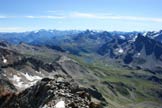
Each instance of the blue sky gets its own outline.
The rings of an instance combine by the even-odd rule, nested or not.
[[[162,0],[0,0],[0,32],[15,32],[28,31],[42,29],[50,29],[69,30],[73,29],[74,30],[80,30],[91,29],[95,30],[122,31],[143,31],[154,30],[158,31],[158,30],[162,29]]]

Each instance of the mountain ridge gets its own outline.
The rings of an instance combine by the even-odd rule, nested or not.
[[[37,36],[38,33],[38,38],[31,41],[25,41],[26,37],[25,39],[22,35],[21,40],[13,35],[12,39],[9,37],[5,37],[8,43],[4,41],[0,42],[0,65],[1,70],[0,75],[1,81],[0,86],[5,88],[1,90],[2,95],[15,92],[22,92],[26,89],[32,88],[32,90],[26,92],[33,92],[33,87],[40,87],[36,84],[45,77],[52,79],[57,74],[72,78],[80,87],[85,87],[84,91],[90,94],[94,103],[100,103],[101,107],[120,108],[129,108],[146,107],[151,108],[153,107],[158,108],[162,108],[160,103],[161,99],[162,82],[161,65],[161,54],[162,48],[161,42],[157,41],[156,40],[137,32],[126,33],[120,32],[97,32],[88,30],[81,32],[81,31],[64,35],[62,36],[53,36],[44,40],[45,36],[49,34],[43,31],[38,31],[31,36]],[[40,35],[44,38],[39,38]],[[0,39],[4,37],[0,36]]]

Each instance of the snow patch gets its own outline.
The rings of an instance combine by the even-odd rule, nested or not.
[[[132,40],[134,42],[137,40],[135,39],[139,36],[136,35]]]
[[[114,52],[116,55],[120,55],[124,53],[124,50],[121,48],[116,48]]]
[[[125,36],[121,35],[119,37],[124,40],[126,39]]]
[[[138,56],[142,55],[140,54],[142,53],[137,53]]]
[[[46,104],[41,108],[49,108]]]
[[[144,31],[143,36],[146,36],[147,34],[147,32],[145,32]]]
[[[2,60],[3,58],[3,63],[5,63],[6,65],[7,61],[7,60],[3,55]]]
[[[160,35],[161,34],[156,34],[152,36],[153,39]]]
[[[35,84],[38,80],[43,79],[41,77],[37,76],[32,76],[27,73],[23,74],[25,73],[21,73],[21,76],[24,75],[22,76],[26,76],[25,77],[28,81],[27,83],[24,79],[23,81],[23,78],[19,76],[17,75],[13,75],[12,79],[11,77],[10,79],[16,87],[21,89],[25,89]]]
[[[125,51],[121,48],[119,48],[118,51],[119,53],[123,53]]]
[[[16,75],[13,75],[13,80],[17,82],[19,82],[21,79],[22,78]]]
[[[37,73],[39,73],[39,71],[34,71]]]
[[[45,104],[42,108],[65,108],[65,102],[63,101],[58,101],[60,102],[56,102],[58,103],[54,106],[49,107],[49,106]]]
[[[13,75],[13,78],[10,79],[12,80],[14,85],[19,88],[23,88],[23,85],[24,87],[22,80],[21,82],[21,77],[17,76],[18,75]]]
[[[32,76],[27,73],[24,74],[24,73],[21,74],[25,76],[27,80],[32,81],[36,81],[42,79],[40,76]]]
[[[65,108],[65,102],[63,101],[59,101],[55,106],[54,108]]]
[[[7,75],[3,73],[3,76],[7,76]]]
[[[34,33],[38,33],[39,31],[40,30],[35,30]]]
[[[24,82],[19,81],[21,82],[16,82],[18,83],[14,85],[18,87],[20,88],[23,88],[25,86],[27,88],[23,83]]]

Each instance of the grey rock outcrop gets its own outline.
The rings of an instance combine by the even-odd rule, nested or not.
[[[3,108],[45,108],[55,108],[55,104],[56,106],[57,102],[62,101],[65,103],[65,108],[101,108],[99,104],[93,103],[91,100],[91,96],[86,92],[82,89],[70,78],[65,77],[60,75],[56,75],[55,74],[54,79],[45,78],[40,81],[37,82],[36,85],[33,86],[17,94],[13,93],[1,96],[0,99],[2,101],[0,107]],[[3,97],[3,101],[2,99]]]

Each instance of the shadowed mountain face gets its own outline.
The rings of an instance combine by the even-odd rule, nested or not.
[[[82,55],[79,53],[87,53],[96,52],[98,48],[104,44],[105,43],[112,40],[114,37],[123,39],[131,39],[138,33],[134,32],[127,33],[119,32],[109,32],[105,31],[99,32],[87,30],[85,31],[62,31],[52,30],[48,31],[44,30],[41,30],[37,32],[33,32],[15,33],[1,33],[0,35],[0,39],[6,41],[7,41],[13,44],[18,44],[21,42],[23,42],[29,44],[40,46],[44,45],[57,50],[62,51],[67,51],[73,54],[78,55]]]
[[[122,63],[134,68],[136,67],[139,68],[143,69],[147,69],[151,71],[156,71],[160,72],[161,66],[162,60],[161,62],[162,49],[162,45],[161,43],[147,37],[145,37],[140,34],[139,33],[135,41],[130,41],[119,39],[113,39],[112,41],[108,42],[99,48],[98,53],[101,55],[116,59],[120,60]],[[154,65],[151,64],[153,63]]]
[[[154,39],[157,41],[162,42],[162,30],[161,30],[157,32],[153,31],[154,32],[148,32],[145,34],[147,38],[148,37]]]
[[[114,108],[145,108],[143,107],[152,108],[161,108],[162,92],[161,94],[162,86],[162,45],[160,39],[161,35],[161,31],[157,32],[148,32],[143,34],[139,32],[109,32],[103,31],[99,32],[87,30],[85,31],[61,31],[53,30],[49,31],[41,30],[36,32],[16,33],[0,33],[0,40],[1,38],[0,47],[0,106],[4,107],[11,107],[11,106],[23,108],[41,108],[39,107],[48,108],[53,107],[60,102],[64,104],[67,108],[71,107],[74,108],[78,107],[91,108],[107,107]]]

